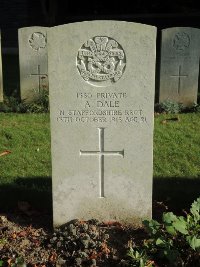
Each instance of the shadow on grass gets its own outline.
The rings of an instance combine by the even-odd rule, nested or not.
[[[14,179],[14,182],[6,184],[0,184],[0,211],[2,212],[14,209],[17,207],[19,201],[24,201],[29,203],[34,209],[43,210],[49,213],[53,212],[52,211],[52,185],[50,177],[32,177],[20,178],[21,177]]]
[[[164,202],[164,204],[168,206],[170,212],[171,211],[175,212],[177,215],[183,211],[181,210],[188,210],[193,202],[199,197],[200,197],[200,177],[194,177],[196,178],[188,177],[154,177],[153,184],[153,200],[156,201]]]

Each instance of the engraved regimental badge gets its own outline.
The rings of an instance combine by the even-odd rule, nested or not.
[[[28,41],[30,46],[33,50],[38,51],[41,49],[42,49],[46,47],[46,43],[47,43],[45,34],[44,34],[40,32],[34,32],[34,33],[30,35],[32,36],[30,36]]]
[[[182,51],[189,47],[190,45],[190,38],[188,34],[184,32],[179,32],[177,33],[176,33],[172,41],[173,42],[172,44],[174,48],[178,51]]]
[[[77,59],[77,67],[80,74],[83,79],[93,85],[100,86],[107,86],[113,83],[118,81],[122,76],[124,72],[126,64],[126,59],[124,51],[120,44],[112,38],[103,36],[97,36],[90,39],[85,43],[81,47],[78,52]]]

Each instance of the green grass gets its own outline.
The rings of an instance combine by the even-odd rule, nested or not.
[[[163,177],[169,177],[173,176],[178,177],[199,177],[200,173],[200,114],[191,113],[189,114],[179,114],[180,121],[174,121],[168,119],[178,117],[171,115],[161,115],[155,119],[154,144],[154,176]]]
[[[1,179],[8,181],[11,181],[17,177],[46,176],[51,176],[50,139],[49,118],[49,114],[39,114],[41,115],[33,114],[0,114],[0,147],[1,151],[8,149],[12,153],[8,156],[1,157],[0,165],[1,167]]]
[[[200,113],[189,113],[187,114],[178,114],[180,121],[171,120],[169,119],[177,117],[177,115],[161,115],[155,118],[154,145],[154,175],[153,194],[153,198],[160,201],[164,201],[169,207],[175,211],[179,211],[184,208],[189,208],[190,204],[200,195]]]
[[[8,114],[0,113],[0,153],[6,149],[12,152],[8,155],[0,157],[0,208],[6,208],[17,204],[17,200],[27,200],[34,203],[37,206],[45,208],[50,207],[49,203],[51,199],[51,165],[50,142],[49,114],[14,114],[10,113]]]
[[[0,157],[0,209],[5,209],[16,205],[18,200],[26,200],[38,207],[51,209],[51,165],[50,142],[50,137],[49,114],[9,114],[0,113],[0,153],[5,150],[10,150],[12,153],[6,156]],[[171,115],[160,115],[155,119],[154,142],[154,186],[153,195],[154,199],[161,201],[165,201],[171,206],[176,205],[177,208],[183,207],[188,204],[188,207],[200,194],[200,114],[190,113],[188,114],[179,114],[180,121],[166,120],[175,116]]]

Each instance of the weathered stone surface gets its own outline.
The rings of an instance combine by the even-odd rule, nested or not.
[[[92,21],[88,22],[76,23],[55,27],[48,30],[48,59],[50,94],[51,129],[52,145],[53,191],[53,214],[55,226],[76,218],[85,220],[93,218],[101,220],[115,220],[127,223],[136,224],[141,223],[141,219],[151,217],[152,207],[153,118],[154,106],[155,49],[156,27],[134,23],[114,21]]]
[[[1,30],[0,32],[0,102],[3,102],[3,83],[2,68],[2,61],[1,46]]]
[[[48,90],[48,80],[47,57],[47,28],[43,27],[29,27],[25,28],[18,29],[19,50],[20,72],[20,81],[21,99],[25,100],[26,102],[30,102],[37,98],[45,91],[43,90]]]
[[[197,101],[198,81],[199,72],[200,42],[200,29],[185,27],[175,27],[162,30],[161,62],[160,71],[160,91],[159,102],[163,102],[165,100],[173,100],[182,103],[186,106],[190,106]]]

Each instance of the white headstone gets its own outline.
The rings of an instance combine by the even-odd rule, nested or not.
[[[2,60],[1,45],[1,30],[0,32],[0,102],[3,102],[3,83],[2,68]]]
[[[156,44],[156,27],[134,23],[114,21],[92,21],[71,24],[55,27],[48,30],[48,59],[50,94],[51,131],[53,175],[53,208],[54,226],[59,225],[76,218],[85,220],[93,218],[101,220],[115,220],[132,224],[141,223],[141,219],[151,217],[152,209],[152,181],[153,159],[153,131],[155,62]]]
[[[200,29],[191,28],[187,27],[175,27],[162,30],[161,62],[160,71],[160,91],[159,102],[162,102],[166,100],[171,100],[182,103],[186,106],[190,106],[197,101],[198,83],[199,69],[200,47]]]
[[[18,30],[19,51],[20,73],[20,83],[21,99],[27,102],[31,102],[38,98],[44,91],[44,90],[48,90],[48,80],[47,57],[47,28],[43,27],[28,27],[26,28],[22,28]]]

